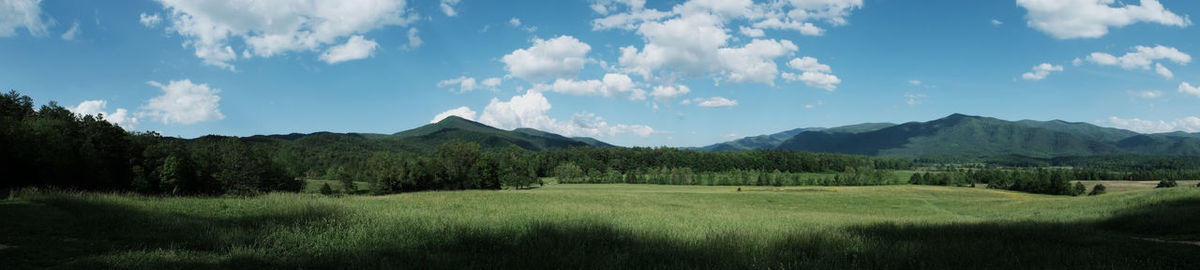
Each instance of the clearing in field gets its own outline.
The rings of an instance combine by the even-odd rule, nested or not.
[[[170,198],[127,195],[25,191],[0,202],[0,245],[0,260],[16,269],[46,267],[85,268],[427,268],[858,268],[975,268],[982,265],[994,268],[1125,268],[1175,269],[1200,267],[1200,247],[1180,242],[1200,240],[1200,190],[1194,187],[1117,192],[1093,197],[1050,196],[993,190],[924,186],[836,187],[742,187],[673,186],[612,184],[604,185],[577,184],[516,191],[421,192],[386,196],[325,196],[309,194],[274,194],[245,198]]]

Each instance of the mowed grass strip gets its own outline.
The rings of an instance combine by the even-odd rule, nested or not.
[[[1121,268],[1194,269],[1200,265],[1200,246],[1141,240],[1145,238],[1175,241],[1200,240],[1200,188],[1188,187],[1122,192],[1090,197],[1049,196],[996,190],[924,186],[831,187],[725,187],[601,184],[597,185],[550,185],[532,190],[424,192],[383,196],[323,196],[311,194],[273,194],[244,198],[166,198],[135,195],[26,191],[0,202],[0,243],[10,247],[0,251],[0,260],[15,268],[123,268],[146,269],[199,268],[582,268],[586,269],[743,268]]]

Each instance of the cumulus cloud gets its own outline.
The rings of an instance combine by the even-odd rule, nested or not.
[[[722,97],[713,97],[709,98],[696,98],[691,100],[684,104],[693,103],[697,106],[711,108],[722,108],[733,107],[738,105],[738,100],[732,100]]]
[[[161,17],[157,14],[151,14],[141,13],[139,16],[139,22],[143,25],[147,27],[154,27],[161,23]]]
[[[226,118],[219,110],[220,98],[217,94],[222,90],[210,87],[206,84],[196,84],[187,79],[179,81],[171,81],[167,84],[151,81],[146,84],[162,89],[163,94],[149,100],[147,104],[142,107],[144,116],[155,118],[166,124],[172,124],[176,123],[187,125],[207,121],[219,120]]]
[[[1161,76],[1162,76],[1167,79],[1170,79],[1174,77],[1174,75],[1172,71],[1171,71],[1160,63],[1156,63],[1155,66],[1155,72]]]
[[[628,133],[643,137],[649,136],[654,133],[654,129],[648,126],[640,125],[610,124],[601,117],[591,113],[576,113],[571,120],[564,121],[553,118],[547,114],[551,108],[549,101],[539,91],[527,91],[525,94],[513,97],[507,101],[503,101],[496,98],[492,99],[479,116],[479,122],[501,129],[532,128],[568,136],[610,137],[615,135]]]
[[[602,80],[585,80],[559,79],[550,85],[542,84],[535,85],[533,91],[547,91],[575,95],[612,97],[626,93],[630,94],[629,99],[634,100],[640,100],[645,98],[644,91],[637,88],[637,86],[629,76],[622,74],[610,73],[603,76]]]
[[[1026,80],[1031,80],[1035,81],[1044,79],[1052,72],[1060,72],[1064,70],[1063,66],[1059,65],[1054,65],[1047,63],[1043,63],[1033,67],[1032,71],[1022,74],[1022,78]]]
[[[908,83],[913,86],[918,86],[922,85],[922,81],[918,80],[912,80],[908,81]]]
[[[486,87],[492,90],[496,90],[498,87],[502,82],[502,78],[494,77],[492,78],[486,78],[481,81],[481,84]]]
[[[441,0],[440,4],[440,8],[443,13],[447,16],[452,17],[457,16],[457,11],[454,9],[456,5],[460,3],[460,0]]]
[[[649,95],[661,100],[666,100],[676,98],[684,95],[690,92],[690,88],[684,85],[660,85],[654,87],[652,92]]]
[[[466,106],[464,106],[457,108],[453,109],[440,113],[433,118],[429,123],[437,123],[450,116],[457,116],[468,120],[475,121],[477,113]]]
[[[81,32],[80,28],[80,24],[78,20],[76,20],[69,29],[60,36],[61,39],[70,41],[75,39],[79,36]]]
[[[743,35],[749,37],[755,37],[755,38],[764,36],[765,32],[761,29],[743,26],[739,27],[739,32]]]
[[[1200,117],[1191,116],[1170,121],[1158,120],[1146,120],[1135,118],[1125,119],[1113,116],[1106,120],[1100,122],[1100,124],[1104,124],[1112,127],[1130,130],[1142,133],[1158,133],[1178,131],[1193,132],[1200,132]]]
[[[409,43],[405,45],[405,49],[415,49],[419,47],[423,44],[423,40],[420,38],[418,29],[414,27],[415,28],[410,28],[407,35]]]
[[[688,77],[714,76],[713,80],[740,83],[760,83],[772,85],[778,75],[776,59],[792,53],[798,49],[791,41],[759,38],[767,35],[765,30],[791,30],[808,35],[820,35],[825,31],[813,22],[821,22],[836,26],[845,24],[850,11],[862,7],[862,0],[795,0],[758,3],[748,0],[720,1],[694,0],[675,5],[669,10],[646,9],[643,1],[595,1],[592,8],[605,17],[593,20],[593,30],[612,29],[633,30],[643,38],[644,45],[623,47],[618,61],[620,69],[628,73],[637,74],[648,80],[669,80],[680,75]],[[731,44],[733,30],[753,39],[745,44]],[[734,27],[734,22],[742,23],[732,30],[726,27]]]
[[[334,64],[354,60],[364,59],[370,57],[379,44],[373,40],[368,40],[358,34],[350,38],[346,43],[331,47],[318,58],[329,64]]]
[[[717,56],[721,67],[719,71],[723,78],[735,83],[754,82],[761,83],[773,86],[778,72],[774,59],[795,51],[799,48],[791,42],[786,40],[781,41],[756,39],[740,48],[722,48],[717,51]]]
[[[818,59],[806,56],[799,58],[795,58],[788,62],[789,67],[803,72],[799,74],[784,72],[781,76],[788,81],[799,81],[804,82],[807,86],[817,88],[824,89],[828,91],[834,91],[841,80],[833,74],[830,66],[819,63]]]
[[[53,20],[48,18],[43,18],[40,4],[43,0],[5,0],[0,2],[0,37],[10,37],[16,35],[19,28],[24,28],[30,35],[37,36],[45,36],[47,32],[47,27],[54,24]]]
[[[1157,74],[1169,79],[1173,77],[1173,73],[1161,64],[1160,60],[1166,60],[1181,65],[1186,65],[1192,60],[1190,56],[1173,47],[1159,45],[1153,47],[1143,46],[1136,46],[1133,52],[1129,52],[1119,57],[1107,53],[1099,52],[1094,52],[1087,57],[1087,61],[1102,66],[1118,66],[1127,70],[1132,70],[1136,69],[1149,70],[1153,66]]]
[[[437,85],[438,87],[457,86],[457,92],[464,92],[473,91],[477,86],[476,81],[473,77],[459,76],[461,77],[440,81]],[[451,87],[451,90],[454,90],[454,87]]]
[[[501,78],[488,78],[481,80],[477,80],[473,77],[461,76],[457,78],[449,79],[438,82],[437,86],[441,88],[449,87],[451,91],[464,92],[468,92],[480,88],[480,86],[493,90],[497,90],[497,87],[501,84],[502,80]]]
[[[73,112],[77,114],[84,115],[102,116],[104,120],[121,127],[126,130],[132,130],[136,129],[138,122],[138,118],[135,117],[124,108],[119,108],[114,112],[110,114],[105,111],[108,102],[104,100],[88,100],[82,102],[73,108],[68,108]]]
[[[995,26],[999,26],[1004,24],[1005,23],[1001,21],[996,19],[992,19],[991,22],[991,24]]]
[[[1121,27],[1140,22],[1155,23],[1171,26],[1185,27],[1192,23],[1186,16],[1178,15],[1168,10],[1157,0],[1141,0],[1139,5],[1135,5],[1122,3],[1118,4],[1116,0],[1017,0],[1017,5],[1024,8],[1028,11],[1027,17],[1029,26],[1058,39],[1091,38],[1098,38],[1107,34],[1112,27]]]
[[[522,27],[523,23],[522,22],[519,18],[513,17],[508,20],[509,25],[515,28],[523,30],[527,32],[534,32],[538,29],[537,28],[536,26],[526,26]]]
[[[195,50],[195,55],[206,64],[233,70],[232,62],[239,57],[232,46],[239,44],[247,48],[237,50],[246,52],[244,56],[270,57],[291,52],[304,51],[324,51],[329,54],[327,47],[351,36],[359,36],[375,29],[390,26],[405,26],[416,20],[419,16],[409,13],[405,1],[387,0],[318,0],[302,1],[280,0],[227,0],[205,1],[181,0],[156,0],[162,4],[166,13],[167,29],[185,38],[184,45]],[[233,41],[240,38],[240,43]]]
[[[1186,82],[1183,82],[1179,85],[1178,90],[1181,94],[1182,93],[1200,98],[1200,87],[1190,85],[1190,84]]]
[[[552,79],[573,78],[581,71],[588,60],[585,55],[591,50],[590,46],[571,36],[564,35],[548,40],[534,39],[534,45],[525,49],[518,49],[509,54],[502,57],[501,61],[506,65],[505,69],[513,76],[533,82],[540,82]]]

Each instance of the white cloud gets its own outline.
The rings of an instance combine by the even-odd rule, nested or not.
[[[1133,69],[1137,68],[1146,69],[1150,69],[1151,64],[1158,60],[1168,60],[1180,64],[1186,64],[1190,63],[1191,59],[1190,55],[1182,52],[1175,48],[1158,45],[1154,47],[1140,46],[1136,46],[1134,52],[1129,52],[1120,57],[1116,57],[1107,53],[1095,52],[1088,56],[1087,60],[1096,64],[1104,66],[1119,66],[1125,69]]]
[[[138,118],[134,117],[124,108],[119,108],[112,114],[105,112],[105,109],[107,102],[103,100],[88,100],[82,102],[73,108],[68,108],[73,112],[82,115],[101,115],[106,121],[119,126],[126,130],[132,130],[136,129],[138,122]]]
[[[490,78],[486,78],[481,81],[481,84],[486,87],[487,87],[492,90],[496,90],[498,87],[502,82],[502,78],[497,77],[494,77]]]
[[[658,86],[655,86],[652,91],[649,95],[661,100],[673,99],[684,95],[690,92],[690,88],[684,85],[662,85]]]
[[[169,24],[167,29],[185,38],[184,45],[195,49],[195,55],[207,64],[233,70],[231,62],[239,58],[232,46],[239,45],[247,47],[238,51],[249,51],[252,56],[267,57],[298,51],[322,51],[328,46],[350,36],[360,35],[378,28],[389,26],[405,26],[416,20],[419,16],[407,13],[406,1],[386,0],[312,0],[304,1],[282,0],[223,0],[205,1],[183,0],[156,0],[164,6]],[[241,39],[240,44],[233,39]]]
[[[533,90],[538,91],[548,91],[576,95],[588,95],[609,97],[613,97],[620,94],[631,93],[629,99],[634,100],[644,99],[644,90],[637,89],[637,86],[629,76],[622,74],[610,73],[603,76],[602,80],[587,80],[559,79],[550,85],[540,84],[534,86]]]
[[[991,24],[997,26],[1002,25],[1005,23],[1001,21],[996,19],[992,19],[991,22]]]
[[[449,79],[438,82],[437,87],[450,87],[451,91],[464,92],[468,92],[477,89],[481,86],[493,91],[498,89],[498,86],[502,83],[502,79],[496,77],[490,78],[486,78],[482,80],[477,80],[473,77],[461,76],[457,78]]]
[[[691,101],[697,105],[697,106],[711,108],[722,108],[733,107],[738,105],[738,100],[733,100],[727,99],[723,97],[712,97],[707,99],[703,98],[696,98]]]
[[[907,82],[910,83],[908,84],[915,86],[919,86],[923,83],[919,80],[911,80]]]
[[[331,47],[318,58],[329,64],[334,64],[347,61],[369,58],[378,46],[378,43],[373,40],[367,40],[362,36],[356,35],[349,38],[346,43]]]
[[[849,11],[862,7],[862,0],[803,0],[773,1],[757,4],[749,0],[722,1],[704,0],[692,0],[677,5],[666,11],[644,8],[644,2],[594,1],[593,10],[607,16],[593,20],[593,30],[614,29],[635,30],[644,40],[643,46],[623,46],[618,62],[621,71],[641,75],[644,79],[669,81],[679,76],[694,77],[710,75],[718,82],[725,80],[737,83],[753,82],[772,85],[778,75],[776,58],[793,53],[798,48],[789,40],[757,39],[766,35],[764,29],[793,30],[808,35],[821,35],[824,31],[813,22],[823,22],[836,26],[845,24]],[[730,44],[732,31],[738,31],[744,36],[757,38],[745,44]],[[609,14],[621,10],[628,11]]]
[[[739,27],[739,32],[743,35],[749,37],[755,37],[753,38],[761,37],[765,35],[765,32],[761,29],[743,26]]]
[[[587,61],[586,54],[590,51],[591,47],[571,36],[564,35],[548,40],[534,39],[534,45],[526,49],[518,49],[509,54],[502,57],[501,61],[505,63],[506,69],[511,75],[533,82],[540,82],[552,79],[565,78],[574,78],[582,69]]]
[[[1114,0],[1017,0],[1018,5],[1029,11],[1027,17],[1029,26],[1059,39],[1088,38],[1098,38],[1107,34],[1110,27],[1121,27],[1140,22],[1156,23],[1171,26],[1185,27],[1192,23],[1186,16],[1180,16],[1165,9],[1158,0],[1141,0],[1139,5],[1125,4],[1113,5],[1118,2]]]
[[[1178,90],[1179,92],[1190,95],[1200,98],[1200,87],[1190,85],[1190,84],[1186,82],[1183,82],[1179,85]]]
[[[719,72],[726,79],[734,83],[757,82],[773,86],[778,72],[774,59],[795,51],[799,48],[791,42],[786,40],[781,41],[756,39],[741,48],[722,48],[718,50],[718,57],[721,67]]]
[[[177,123],[187,125],[200,122],[224,119],[225,117],[219,110],[220,98],[217,94],[222,90],[211,88],[206,84],[195,84],[187,79],[181,81],[171,81],[166,85],[153,81],[146,82],[151,86],[158,87],[163,91],[163,95],[150,99],[146,105],[142,107],[144,116],[158,119],[165,124]]]
[[[460,3],[460,0],[441,0],[440,4],[440,8],[445,15],[451,17],[457,16],[457,12],[454,9],[456,5]]]
[[[1163,93],[1162,91],[1152,90],[1145,90],[1141,91],[1134,91],[1128,92],[1133,96],[1138,98],[1149,99],[1155,99],[1160,97],[1164,94]]]
[[[515,28],[523,30],[530,33],[535,32],[536,32],[537,28],[536,26],[528,26],[522,27],[523,23],[522,22],[519,18],[513,17],[508,21],[509,25]]]
[[[1063,66],[1059,65],[1054,65],[1047,63],[1043,63],[1033,67],[1031,72],[1027,72],[1022,74],[1022,78],[1026,80],[1031,80],[1035,81],[1044,79],[1052,72],[1060,72],[1064,70]]]
[[[545,97],[539,91],[529,91],[522,95],[512,97],[508,102],[493,98],[483,111],[479,117],[479,122],[501,129],[532,128],[568,136],[608,137],[620,134],[629,133],[643,137],[651,135],[654,131],[651,127],[642,125],[610,124],[601,117],[588,113],[578,113],[569,121],[561,121],[546,115],[552,106]]]
[[[141,13],[139,16],[139,22],[143,25],[147,27],[154,27],[158,25],[161,21],[161,17],[157,14],[151,14]]]
[[[457,85],[458,92],[466,92],[473,91],[477,86],[476,80],[471,77],[462,76],[457,78],[444,80],[437,83],[437,87],[444,87]],[[452,86],[451,88],[453,91],[454,89]]]
[[[831,73],[832,71],[831,67],[827,65],[819,63],[819,60],[812,57],[806,56],[801,58],[795,58],[788,62],[788,66],[793,69],[804,71],[811,71],[816,72]]]
[[[450,116],[457,116],[467,120],[475,121],[477,113],[466,106],[464,106],[454,109],[448,110],[437,115],[429,123],[437,123]]]
[[[830,72],[832,72],[831,66],[819,63],[818,59],[807,56],[799,58],[795,58],[788,62],[788,66],[793,69],[803,71],[802,73],[798,74],[786,72],[782,73],[782,78],[788,81],[799,81],[804,82],[807,86],[811,87],[824,89],[828,91],[834,91],[841,80]]]
[[[70,28],[60,36],[61,39],[71,41],[71,40],[75,40],[80,34],[80,25],[78,20],[76,20]]]
[[[910,106],[914,106],[922,103],[922,101],[926,98],[926,94],[912,93],[905,93],[904,95],[905,99],[905,103],[909,105]]]
[[[1076,67],[1078,67],[1082,65],[1083,64],[1083,60],[1079,58],[1074,58],[1072,61],[1072,65]]]
[[[1130,130],[1142,133],[1158,133],[1178,131],[1195,132],[1200,132],[1200,117],[1191,116],[1170,121],[1158,120],[1145,120],[1137,118],[1125,119],[1113,116],[1104,121],[1100,121],[1101,124],[1105,124],[1113,127]]]
[[[1129,52],[1119,57],[1110,54],[1099,52],[1094,52],[1087,57],[1087,61],[1103,66],[1118,66],[1127,70],[1139,69],[1148,70],[1153,66],[1156,73],[1168,79],[1173,78],[1174,74],[1158,61],[1165,60],[1182,65],[1186,65],[1192,60],[1190,55],[1182,52],[1175,48],[1157,45],[1153,47],[1143,46],[1136,46],[1133,52]]]
[[[47,26],[54,24],[53,20],[49,18],[43,19],[40,4],[42,0],[5,0],[0,2],[0,37],[10,37],[16,35],[17,28],[25,28],[31,36],[45,36],[47,32]]]
[[[1173,72],[1168,69],[1160,63],[1155,63],[1155,72],[1160,75],[1167,79],[1170,79],[1174,77],[1174,76]]]
[[[415,49],[419,47],[423,44],[423,40],[420,38],[418,29],[414,27],[415,28],[410,28],[407,35],[409,43],[404,48],[410,50]]]

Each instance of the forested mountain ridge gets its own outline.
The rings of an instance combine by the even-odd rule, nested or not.
[[[930,157],[960,159],[978,159],[1003,156],[1021,156],[1042,158],[1068,156],[1085,156],[1123,154],[1166,155],[1200,155],[1200,138],[1188,133],[1140,134],[1132,131],[1101,127],[1084,123],[1074,123],[1057,120],[1049,121],[1009,121],[986,117],[954,114],[943,118],[926,122],[912,122],[861,133],[840,133],[824,131],[810,131],[799,133],[779,145],[778,149],[898,157]]]

